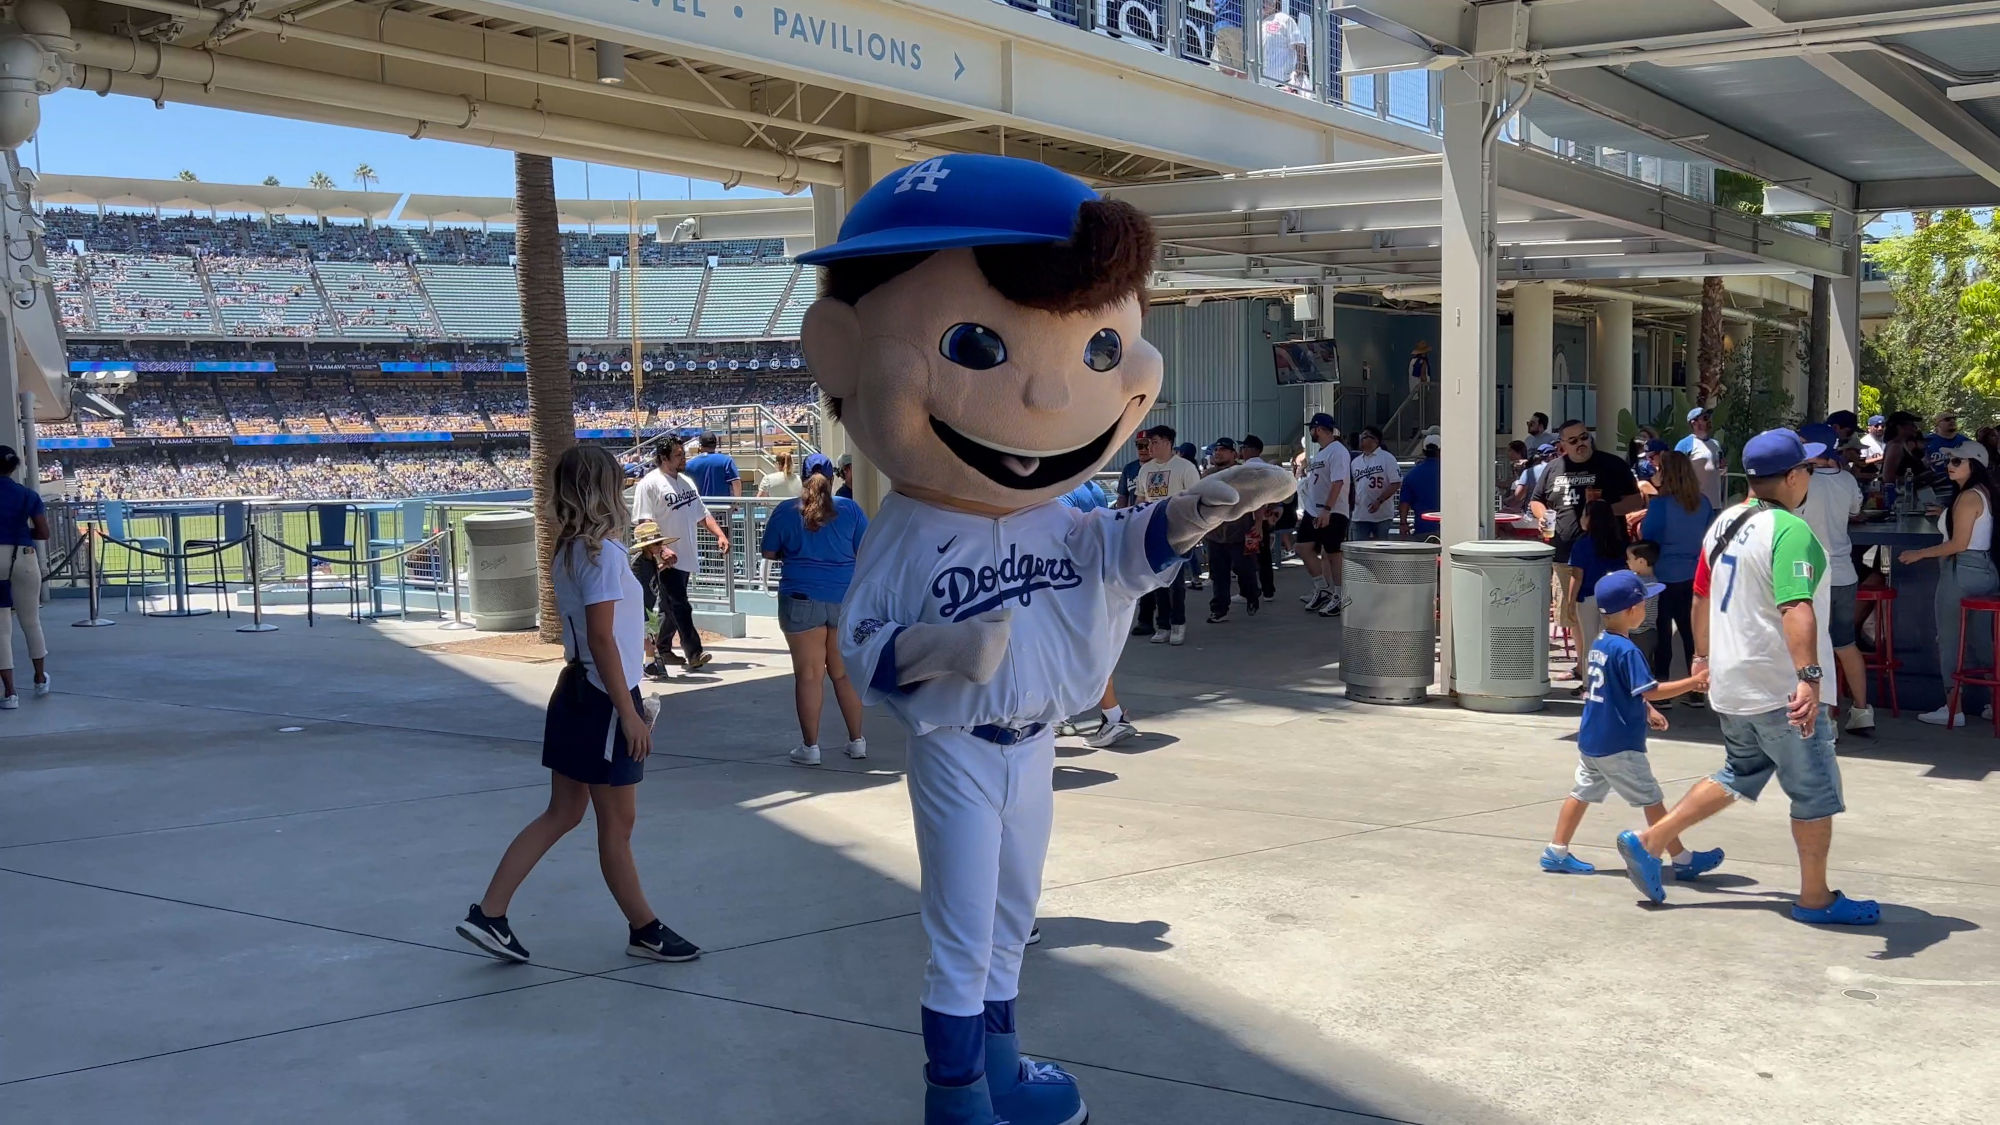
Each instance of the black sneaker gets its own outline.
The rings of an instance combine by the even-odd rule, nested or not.
[[[457,933],[466,940],[498,959],[518,963],[528,962],[530,955],[513,934],[505,916],[491,917],[484,915],[477,903],[470,907],[466,918],[455,927]]]
[[[1305,606],[1306,612],[1316,612],[1320,611],[1333,601],[1333,596],[1330,590],[1320,590],[1314,594]]]
[[[1031,946],[1037,944],[1043,939],[1038,925],[1031,928],[1031,931],[1024,944]]]
[[[1259,601],[1251,601],[1247,603],[1246,610],[1247,615],[1253,617],[1259,613],[1260,605]]]
[[[668,678],[668,674],[658,660],[644,664],[643,669],[644,674],[650,678],[663,680]]]
[[[1323,607],[1318,610],[1318,615],[1323,618],[1339,617],[1346,603],[1344,597],[1335,597],[1330,594]]]
[[[627,952],[629,956],[669,962],[690,962],[700,956],[700,950],[656,919],[645,926],[630,932]]]
[[[1206,623],[1213,624],[1222,622],[1226,620],[1228,616],[1228,610],[1221,611],[1212,611],[1206,619]]]
[[[1153,631],[1149,624],[1135,624],[1130,635],[1150,637]]]

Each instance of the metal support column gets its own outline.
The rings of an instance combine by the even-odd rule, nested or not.
[[[1442,536],[1447,545],[1491,537],[1495,487],[1490,459],[1496,431],[1495,375],[1496,287],[1493,227],[1495,176],[1490,161],[1492,112],[1497,96],[1496,66],[1477,59],[1445,71],[1442,88],[1443,124],[1440,345],[1436,371],[1439,382],[1442,448],[1451,452],[1441,462]],[[1448,582],[1441,588],[1441,686],[1454,690],[1453,615]]]
[[[1594,351],[1599,360],[1593,364],[1596,405],[1595,433],[1598,448],[1623,455],[1618,436],[1620,413],[1630,411],[1633,399],[1634,369],[1633,358],[1634,330],[1632,301],[1608,300],[1598,305]]]
[[[856,144],[845,146],[843,160],[844,184],[841,190],[840,218],[844,219],[847,208],[881,178],[897,170],[899,166],[890,151],[876,146]],[[887,480],[860,451],[846,442],[846,434],[841,434],[843,451],[853,457],[852,475],[853,497],[870,516],[874,515],[890,488]],[[829,242],[837,236],[837,222],[833,231],[823,233],[819,228],[820,209],[815,205],[815,236]]]
[[[1827,339],[1827,391],[1826,406],[1829,411],[1857,408],[1860,359],[1861,267],[1857,224],[1852,213],[1836,211],[1832,216],[1831,239],[1843,249],[1848,276],[1832,280]]]
[[[1555,286],[1544,282],[1523,282],[1513,289],[1512,383],[1513,389],[1512,429],[1517,434],[1525,434],[1528,418],[1535,413],[1549,414],[1553,408],[1554,311]],[[1549,418],[1551,428],[1563,419]]]

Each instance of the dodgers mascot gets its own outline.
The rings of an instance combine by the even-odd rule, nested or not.
[[[1034,924],[1053,810],[1053,723],[1094,703],[1114,666],[1140,595],[1165,584],[1208,529],[1289,495],[1295,483],[1282,467],[1253,463],[1214,474],[1184,494],[1146,507],[1080,512],[1057,499],[1091,477],[1147,414],[1162,387],[1162,357],[1140,334],[1156,238],[1146,216],[1063,173],[1026,160],[948,154],[888,176],[855,201],[835,242],[799,258],[825,271],[801,333],[810,368],[851,438],[893,485],[865,535],[843,614],[840,646],[869,703],[885,704],[911,728],[907,780],[921,869],[921,912],[929,953],[922,994],[926,1125],[1078,1125],[1088,1114],[1073,1076],[1019,1055],[1015,1005],[1025,943]]]

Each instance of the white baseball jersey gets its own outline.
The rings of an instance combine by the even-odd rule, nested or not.
[[[919,735],[938,728],[1055,722],[1096,703],[1121,651],[1137,598],[1167,581],[1181,560],[1167,544],[1165,504],[1081,512],[1053,500],[997,519],[944,509],[892,492],[883,502],[863,541],[843,612],[841,650],[869,703],[885,703]],[[897,684],[893,639],[907,625],[963,622],[996,610],[1012,610],[1008,651],[993,679],[984,685],[948,675],[903,689]]]
[[[1334,481],[1350,482],[1352,457],[1342,443],[1333,440],[1312,456],[1305,481],[1299,492],[1306,517],[1316,517],[1329,511],[1338,515],[1349,515],[1352,509],[1353,487],[1348,482],[1329,510],[1324,501]]]

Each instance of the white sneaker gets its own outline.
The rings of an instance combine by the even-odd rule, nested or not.
[[[821,764],[821,751],[817,745],[803,745],[790,752],[788,757],[791,763],[808,766],[816,766]]]
[[[1150,643],[1155,644],[1164,644],[1168,642],[1169,636],[1169,630],[1156,630],[1150,638]]]
[[[1186,629],[1184,625],[1175,625],[1171,627],[1169,638],[1169,644],[1176,646],[1184,645]]]
[[[1136,728],[1129,722],[1123,720],[1105,724],[1088,736],[1085,740],[1088,745],[1094,748],[1106,748],[1137,735]]]
[[[846,755],[849,759],[858,760],[863,760],[867,758],[867,746],[865,738],[857,738],[849,741],[846,748]]]
[[[1982,720],[1991,721],[1993,717],[1993,708],[1991,704],[1987,704],[1982,710],[1981,716]]]
[[[34,696],[38,698],[45,697],[50,694],[51,687],[49,678],[45,675],[42,679],[34,682],[33,689]]]
[[[1844,728],[1847,733],[1868,735],[1875,731],[1875,717],[1872,707],[1852,707],[1849,712]]]
[[[1926,724],[1951,728],[1959,728],[1965,726],[1966,716],[1961,712],[1954,714],[1950,713],[1947,707],[1941,707],[1932,711],[1924,713],[1918,716],[1919,721]]]
[[[18,709],[20,702],[17,695],[10,694],[0,699],[0,710],[9,710]]]

